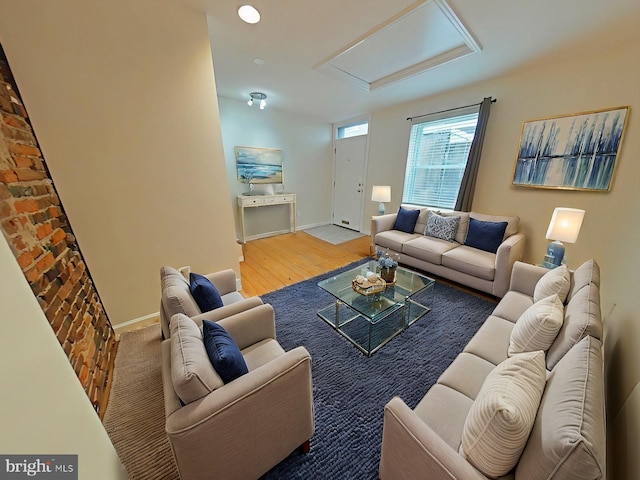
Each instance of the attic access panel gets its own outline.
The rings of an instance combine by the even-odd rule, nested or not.
[[[481,51],[480,46],[445,0],[427,0],[417,2],[367,33],[316,66],[317,70],[332,76],[368,91],[382,87],[464,56]]]

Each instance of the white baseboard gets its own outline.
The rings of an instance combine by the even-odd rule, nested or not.
[[[150,314],[140,317],[121,323],[112,326],[116,334],[119,330],[126,329],[130,329],[130,327],[134,326],[139,323],[143,323],[156,318],[157,318],[159,322],[159,312],[154,313]]]

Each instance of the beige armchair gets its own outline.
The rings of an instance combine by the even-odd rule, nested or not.
[[[178,313],[184,314],[201,326],[203,318],[213,321],[241,312],[262,304],[262,300],[258,296],[247,298],[243,297],[236,289],[236,281],[235,272],[231,269],[213,273],[205,276],[211,281],[221,295],[224,306],[210,312],[201,312],[197,304],[191,295],[189,288],[189,283],[179,271],[169,266],[163,266],[160,271],[162,295],[160,309],[160,321],[162,329],[162,339],[168,338],[170,334],[170,320],[172,316]]]
[[[285,352],[275,339],[275,321],[273,307],[265,304],[223,319],[217,323],[227,330],[239,347],[247,365],[249,372],[225,385],[211,365],[204,346],[201,329],[188,317],[178,314],[171,319],[171,337],[162,343],[164,397],[165,401],[166,430],[182,480],[209,479],[257,479],[298,448],[308,452],[310,438],[314,431],[313,406],[310,355],[303,346]]]

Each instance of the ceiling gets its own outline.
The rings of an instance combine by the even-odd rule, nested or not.
[[[491,78],[528,70],[555,59],[565,61],[573,55],[602,52],[628,41],[639,41],[636,33],[640,28],[640,0],[516,0],[426,0],[240,0],[236,2],[216,0],[175,0],[207,13],[218,95],[240,101],[248,100],[250,92],[258,91],[267,94],[268,108],[309,116],[328,122],[341,122],[399,103],[440,93]],[[448,8],[469,40],[476,51],[452,59],[445,57],[419,61],[414,45],[428,42],[434,56],[456,48],[455,40],[446,40],[440,50],[430,44],[453,29],[436,19],[410,15],[414,8],[423,13],[428,8],[437,11]],[[261,13],[261,21],[253,26],[242,22],[236,13],[241,3],[251,3]]]

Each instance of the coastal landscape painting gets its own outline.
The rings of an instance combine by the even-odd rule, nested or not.
[[[241,183],[260,184],[274,184],[283,183],[283,154],[282,149],[235,146],[235,153],[237,168],[237,178]]]
[[[514,170],[512,184],[516,186],[573,190],[607,191],[611,189],[612,180],[628,117],[629,107],[616,107],[618,108],[566,115],[524,122]]]

